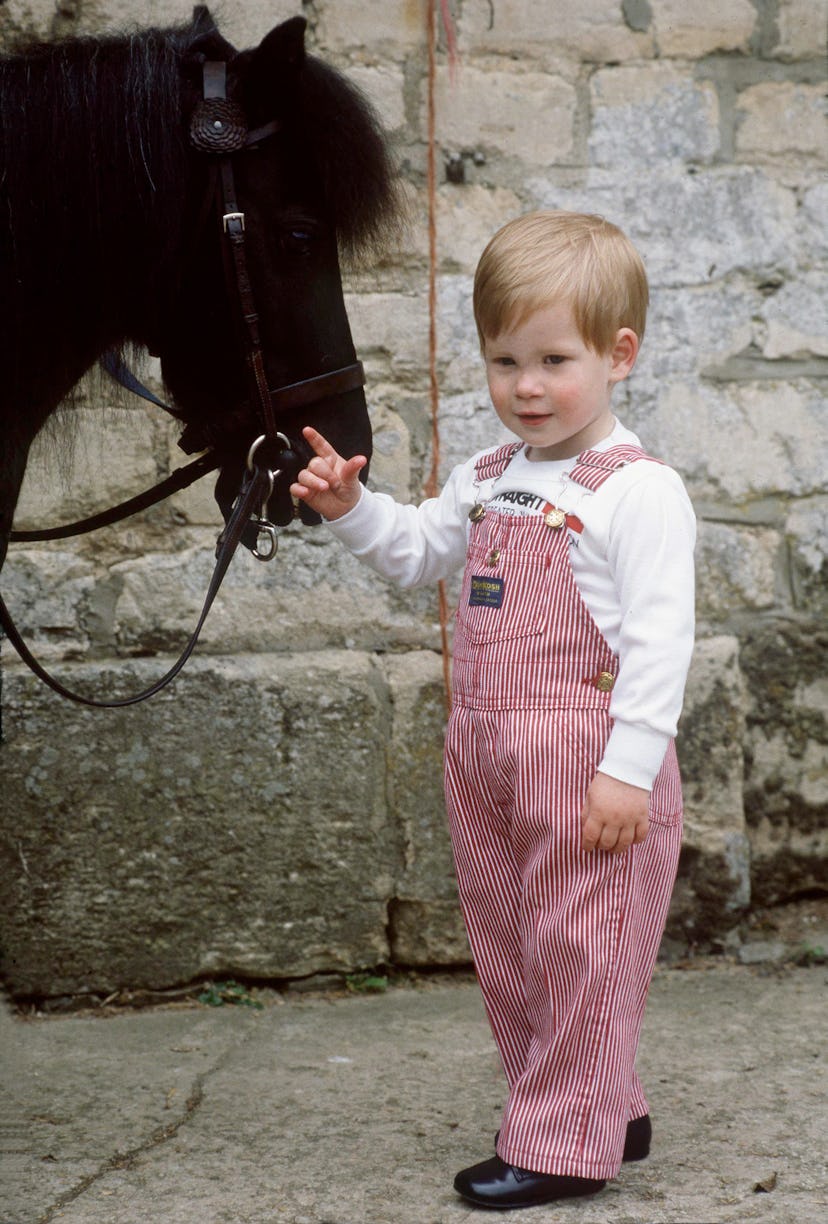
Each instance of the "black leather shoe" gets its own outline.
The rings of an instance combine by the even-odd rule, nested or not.
[[[652,1127],[650,1118],[648,1114],[632,1120],[627,1125],[625,1145],[622,1158],[624,1162],[640,1161],[649,1155],[652,1135]]]
[[[584,1196],[598,1192],[606,1185],[606,1180],[590,1179],[532,1172],[512,1166],[496,1157],[461,1171],[454,1179],[454,1188],[464,1199],[478,1206],[503,1210],[544,1204],[560,1199]]]

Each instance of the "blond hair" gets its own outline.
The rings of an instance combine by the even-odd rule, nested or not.
[[[475,273],[473,307],[481,344],[524,322],[533,312],[563,300],[571,303],[578,332],[588,347],[602,355],[612,350],[618,330],[628,327],[643,339],[649,295],[643,262],[627,236],[616,226],[597,215],[560,211],[542,211],[525,214],[507,223],[491,238],[480,259]]]

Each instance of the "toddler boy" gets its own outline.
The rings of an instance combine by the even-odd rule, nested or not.
[[[358,480],[365,458],[342,459],[314,429],[304,430],[315,455],[290,491],[322,514],[339,540],[371,567],[405,587],[433,583],[466,565],[454,640],[453,698],[445,749],[446,798],[460,897],[481,991],[510,1088],[494,1156],[457,1174],[454,1187],[467,1201],[484,1207],[517,1208],[597,1192],[628,1161],[648,1155],[651,1133],[648,1104],[634,1067],[642,1015],[676,873],[681,836],[681,788],[673,742],[693,643],[693,512],[678,474],[648,455],[611,412],[612,391],[634,368],[645,326],[648,292],[643,264],[625,234],[599,216],[543,211],[519,217],[498,231],[481,257],[475,277],[474,308],[493,409],[518,441],[473,456],[454,469],[440,495],[415,507],[367,491]]]

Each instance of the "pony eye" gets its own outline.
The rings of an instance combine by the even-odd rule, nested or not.
[[[283,244],[288,253],[301,256],[310,254],[314,236],[310,229],[298,226],[286,232],[283,237]]]

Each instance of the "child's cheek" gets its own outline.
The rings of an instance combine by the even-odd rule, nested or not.
[[[556,405],[561,411],[575,411],[579,405],[580,395],[580,389],[576,381],[571,379],[561,378],[557,383],[553,392]]]

